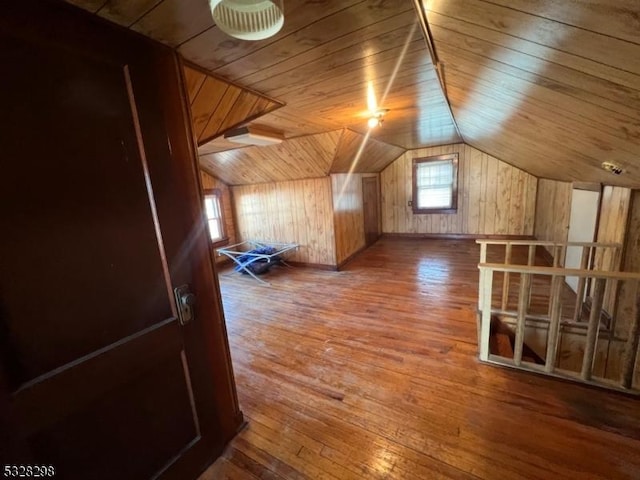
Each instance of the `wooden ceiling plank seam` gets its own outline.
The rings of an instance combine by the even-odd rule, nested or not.
[[[235,125],[239,125],[246,121],[249,113],[259,99],[260,98],[248,92],[243,90],[230,108],[224,119],[221,123],[217,133],[223,132],[231,128]]]
[[[109,3],[109,0],[104,0],[102,4],[98,9],[91,13],[99,14],[102,9]]]
[[[329,173],[331,173],[335,164],[338,159],[338,155],[341,148],[342,144],[345,140],[345,136],[347,131],[346,127],[341,130],[340,136],[336,144],[336,145],[333,157],[331,164],[329,168]]]
[[[637,158],[637,154],[620,150],[615,150],[599,141],[594,141],[583,148],[584,142],[577,142],[571,132],[561,127],[557,127],[554,132],[548,131],[540,131],[537,138],[545,138],[546,143],[555,146],[555,150],[565,152],[564,158],[588,158],[590,163],[600,168],[600,163],[604,160],[608,160],[620,164],[626,168],[630,167],[634,163],[634,159]],[[522,137],[531,130],[531,123],[514,126],[510,129],[513,133],[517,133]],[[558,156],[557,152],[556,155],[550,157],[550,160]]]
[[[560,63],[555,62],[519,51],[511,53],[510,59],[520,61],[507,63],[499,59],[485,54],[485,49],[494,52],[498,49],[501,50],[507,50],[505,47],[485,40],[481,38],[460,34],[455,32],[451,35],[443,35],[444,40],[441,42],[441,46],[446,46],[475,55],[482,57],[493,62],[500,63],[508,67],[535,74],[541,71],[551,73],[550,68],[535,68],[535,63],[551,67],[560,74],[566,77],[575,77],[579,76],[584,79],[589,79],[592,83],[600,85],[613,93],[624,94],[628,94],[638,97],[640,90],[636,87],[630,87],[611,81],[606,78],[578,70]],[[470,47],[468,39],[472,39],[478,45],[485,45],[481,51],[471,50],[468,48],[461,48],[461,42],[466,42],[465,47]],[[463,37],[458,43],[454,43],[456,37]],[[636,76],[637,80],[636,85],[640,85],[640,76]],[[535,59],[535,62],[527,62],[523,60],[528,59]]]
[[[283,44],[274,43],[242,59],[242,63],[232,62],[214,71],[218,73],[231,77],[238,81],[252,73],[276,64],[292,55],[303,53],[319,44],[323,44],[347,34],[341,32],[352,27],[354,18],[363,21],[370,18],[372,22],[377,18],[383,19],[389,15],[384,6],[388,9],[390,5],[394,8],[401,8],[402,2],[384,4],[380,3],[374,3],[364,0],[346,8],[332,15],[313,21],[300,30],[285,37],[280,40]],[[350,15],[344,15],[345,10],[352,10]],[[267,58],[271,58],[270,63],[266,64]],[[273,58],[279,59],[273,62]],[[252,55],[255,58],[249,59]]]
[[[565,44],[563,49],[552,47],[560,51],[597,61],[602,64],[611,66],[630,73],[640,74],[640,59],[636,59],[633,50],[637,45],[620,39],[599,34],[595,32],[565,25],[563,29],[558,28],[558,22],[549,20],[512,9],[489,3],[482,0],[448,0],[443,10],[437,10],[442,5],[434,1],[430,8],[439,13],[478,25],[494,31],[502,31],[511,36],[544,44],[558,41],[558,35],[562,35],[561,40],[568,38],[572,39],[572,45]],[[528,29],[522,29],[516,34],[511,33],[513,25],[527,25]],[[631,66],[630,59],[634,59],[635,71],[627,69]]]
[[[564,66],[583,73],[587,73],[624,86],[630,88],[637,88],[639,75],[626,72],[616,68],[608,66],[590,59],[563,52],[551,47],[525,39],[514,37],[500,31],[490,30],[481,26],[472,25],[456,18],[430,12],[431,24],[435,31],[444,30],[463,36],[469,37],[494,44],[504,48]],[[452,33],[441,35],[440,39],[447,40]]]
[[[163,0],[132,25],[131,29],[150,37],[175,49],[187,38],[192,37],[194,33],[201,32],[214,24],[208,3],[201,0]]]
[[[490,68],[499,74],[508,75],[512,82],[529,84],[528,89],[519,88],[508,83],[502,85],[502,90],[511,90],[516,94],[517,92],[537,90],[541,92],[531,96],[535,96],[537,100],[545,104],[558,107],[558,103],[562,98],[566,98],[567,102],[572,104],[573,106],[568,105],[564,108],[568,109],[580,107],[581,111],[586,104],[590,108],[603,110],[596,115],[590,115],[586,117],[592,121],[600,121],[598,117],[605,113],[615,115],[618,121],[624,124],[628,124],[639,121],[623,113],[609,109],[603,106],[575,96],[563,91],[543,85],[528,78],[517,77],[510,73],[486,65],[486,68]],[[457,63],[452,67],[457,75],[463,75],[470,76],[469,71],[460,69],[459,66],[464,66],[468,64],[477,65],[477,61],[473,61],[473,58],[469,58]],[[547,100],[540,98],[542,94],[553,96],[555,98]],[[479,77],[474,80],[477,84],[486,81]],[[462,58],[468,54],[457,52],[458,58]],[[602,126],[606,128],[609,124],[603,121]]]
[[[547,85],[551,84],[564,85],[568,87],[572,87],[575,91],[582,91],[591,96],[597,97],[609,103],[619,105],[619,109],[622,109],[629,113],[623,113],[631,118],[634,118],[634,113],[640,118],[637,108],[625,108],[629,103],[629,99],[620,97],[620,100],[615,100],[592,88],[586,90],[579,85],[572,85],[554,78],[540,75],[536,72],[532,72],[492,58],[473,52],[458,48],[457,46],[448,44],[446,42],[442,42],[441,50],[447,50],[442,48],[445,44],[452,48],[466,52],[484,58],[490,62],[494,62],[501,65],[502,71],[489,66],[485,67],[504,75],[513,75],[504,71],[506,69],[513,71],[515,70],[542,80],[542,84],[546,83]],[[583,85],[585,77],[592,77],[595,82],[603,83],[608,81],[582,73],[582,82],[577,82],[578,78],[573,82]],[[554,64],[559,69],[567,68],[562,65]],[[548,76],[551,73],[548,68],[545,72]],[[612,107],[608,107],[608,109],[622,113],[618,110],[612,110]],[[595,105],[599,105],[605,108],[604,106],[597,103],[591,102]],[[608,88],[605,83],[601,88]]]
[[[189,100],[190,105],[194,105],[193,104],[206,80],[207,76],[200,72],[190,68],[185,67],[183,69]]]
[[[224,94],[218,103],[217,107],[213,110],[212,114],[204,130],[198,139],[198,143],[205,143],[207,138],[217,136],[220,130],[220,126],[229,113],[231,107],[243,91],[241,88],[229,84]]]
[[[83,9],[93,14],[97,13],[100,9],[104,7],[108,0],[66,0],[71,4]]]
[[[559,166],[555,162],[550,165],[549,160],[554,158],[553,152],[559,150],[547,144],[550,142],[541,143],[530,141],[520,133],[510,133],[501,135],[500,139],[491,139],[492,153],[488,153],[488,149],[478,142],[475,135],[469,135],[471,146],[519,168],[539,178],[551,178],[564,181],[573,181],[572,177],[577,175],[585,180],[601,182],[600,178],[613,176],[607,175],[593,159],[584,155],[579,151],[568,152]],[[514,141],[522,142],[517,148],[527,148],[529,155],[524,155],[518,151],[513,150]],[[527,167],[511,160],[504,159],[528,158]],[[564,166],[564,175],[558,175],[558,169],[560,165]],[[470,132],[474,130],[470,125],[465,126]],[[617,177],[610,180],[625,180]],[[573,162],[567,162],[565,158],[570,158]],[[475,127],[480,133],[482,128]],[[576,161],[581,159],[584,163],[580,163]],[[502,145],[507,146],[506,150]],[[532,169],[533,164],[536,168]]]
[[[610,0],[580,0],[572,2],[557,2],[553,1],[537,2],[530,2],[526,0],[492,0],[491,3],[533,15],[540,16],[549,20],[605,35],[610,37],[619,38],[640,45],[640,17],[633,10],[612,6]],[[592,15],[575,15],[576,3],[584,9],[594,10]],[[534,5],[539,2],[544,7],[541,12],[526,10]],[[608,15],[608,21],[602,21],[604,15]],[[636,23],[628,21],[633,18]],[[612,22],[612,18],[617,19]],[[591,23],[591,19],[596,20]]]
[[[217,28],[218,28],[216,24],[214,22],[213,24],[206,27],[203,30],[196,33],[187,38],[174,47],[177,51],[180,47],[193,39],[203,34],[212,29]]]
[[[205,32],[180,47],[180,52],[186,57],[211,71],[222,66],[240,59],[262,48],[278,41],[291,33],[307,26],[306,12],[309,8],[308,0],[286,0],[286,13],[287,20],[280,31],[274,36],[264,40],[249,42],[234,39],[217,28]],[[329,15],[337,9],[344,9],[345,0],[328,0],[323,3],[320,15]],[[203,49],[207,51],[205,56],[198,56],[196,52]],[[354,3],[360,0],[348,0],[348,2]],[[194,57],[201,58],[199,62],[194,60]],[[228,46],[232,42],[232,47]]]
[[[238,127],[242,125],[247,124],[272,112],[281,108],[282,108],[282,104],[273,102],[269,100],[271,104],[268,108],[262,111],[257,111],[236,124],[231,125],[226,129],[229,130]],[[203,145],[210,142],[221,135],[215,134],[212,136],[203,138],[199,143],[199,145]],[[234,149],[241,148],[246,148],[241,146],[239,146]]]
[[[309,23],[305,23],[301,25],[296,30],[286,32],[286,34],[278,36],[275,40],[245,55],[228,62],[222,67],[215,69],[214,72],[218,71],[227,66],[244,60],[253,55],[264,55],[261,51],[267,49],[277,43],[286,40],[311,26],[323,21],[328,18],[341,13],[355,6],[365,3],[368,0],[352,0],[351,3],[344,4],[341,8],[333,11],[329,10],[329,12],[326,16],[320,17]],[[235,80],[239,80],[242,77],[235,77]]]
[[[545,101],[534,95],[518,98],[503,93],[507,89],[506,85],[501,98],[493,97],[493,99],[503,105],[508,104],[513,108],[527,106],[526,111],[531,114],[534,109],[538,117],[549,123],[558,124],[558,120],[562,119],[566,121],[580,124],[582,129],[589,131],[591,136],[598,137],[600,133],[616,137],[621,144],[635,150],[640,147],[640,142],[629,144],[630,138],[640,139],[640,123],[636,122],[635,128],[630,117],[627,123],[619,128],[611,125],[610,117],[586,116],[581,115],[577,112],[573,112],[560,104],[560,99],[555,103]],[[473,80],[476,86],[481,84],[483,80],[479,78],[473,78],[462,72],[456,70],[455,80],[450,81],[452,85],[457,85],[462,89],[467,89],[467,84],[459,83],[465,80],[469,81]],[[476,89],[477,95],[483,95],[482,91]],[[490,85],[486,84],[484,88],[488,91]],[[594,127],[594,121],[598,126]]]
[[[318,90],[317,85],[314,91],[295,97],[296,107],[301,110],[308,108],[315,108],[318,103],[328,103],[326,96],[328,92],[335,91],[335,85],[345,79],[351,79],[348,84],[341,86],[339,96],[344,97],[357,96],[356,99],[361,101],[366,109],[366,92],[370,82],[375,92],[384,92],[389,82],[393,79],[393,87],[398,88],[415,85],[414,78],[425,70],[433,67],[430,63],[406,65],[395,77],[391,71],[384,75],[378,75],[374,81],[367,80],[365,75],[360,76],[353,74],[356,72],[348,72],[337,76],[332,79],[322,80],[321,84],[326,85],[326,91]],[[332,106],[340,106],[345,104],[344,100],[334,97],[330,101]],[[391,69],[396,63],[397,58],[385,61]],[[291,104],[293,99],[291,95],[282,97]],[[416,56],[421,56],[421,52],[416,51]],[[361,71],[367,71],[364,67]],[[409,61],[413,57],[409,56]]]
[[[147,0],[151,4],[145,8],[144,1],[132,2],[129,0],[107,0],[101,9],[96,13],[103,18],[129,29],[140,19],[164,0]],[[123,12],[122,6],[125,7]]]
[[[261,88],[280,98],[284,95],[290,96],[303,95],[310,90],[316,89],[324,83],[335,83],[339,77],[352,78],[364,78],[369,81],[367,77],[371,77],[371,73],[386,67],[386,63],[394,63],[398,58],[398,53],[402,51],[402,45],[394,45],[389,48],[370,53],[339,64],[331,58],[326,59],[327,63],[318,61],[311,62],[307,65],[295,70],[293,74],[285,76],[281,75],[275,76],[264,82],[258,83]],[[423,53],[423,47],[419,41],[413,41],[408,50],[409,54]],[[304,74],[306,68],[310,70]]]
[[[336,57],[340,59],[347,57],[344,52],[352,49],[365,54],[365,57],[371,55],[361,49],[362,41],[370,41],[370,40],[402,33],[402,38],[406,37],[406,24],[390,30],[380,29],[379,24],[390,24],[395,26],[395,21],[406,16],[407,11],[393,16],[350,32],[346,35],[319,45],[267,68],[262,71],[254,73],[243,78],[243,83],[248,85],[255,84],[261,84],[280,76],[300,71],[302,67],[308,67],[312,64],[321,63],[310,67],[317,71],[321,69],[323,63],[330,61]],[[289,63],[293,64],[289,69],[286,65],[284,71],[278,71],[270,76],[269,69]],[[345,36],[354,36],[354,42],[345,44],[344,40]],[[312,57],[302,63],[300,61],[304,55]],[[372,30],[370,34],[363,37],[362,32]],[[330,49],[333,45],[337,46],[335,50]],[[261,78],[262,74],[268,76]]]
[[[225,78],[215,74],[200,66],[186,59],[182,59],[183,64],[187,67],[200,72],[219,81],[236,87],[254,94],[255,95],[260,97],[265,98],[281,106],[285,106],[285,103],[264,93],[247,86],[244,86],[234,81]]]
[[[299,94],[303,94],[308,90],[325,83],[334,84],[341,77],[350,78],[365,77],[368,71],[384,68],[386,63],[394,64],[398,58],[397,52],[402,50],[402,45],[396,45],[391,48],[379,51],[341,64],[337,66],[332,65],[330,69],[321,70],[316,74],[307,76],[308,80],[295,80],[295,87],[292,89],[286,82],[282,82],[284,86],[269,90],[274,95],[280,97],[285,94],[292,96]],[[408,53],[420,55],[423,51],[423,47],[420,40],[412,41]],[[363,60],[375,59],[374,61],[361,64]],[[362,77],[356,74],[363,71],[365,73]]]
[[[196,137],[200,144],[200,138],[206,130],[214,114],[223,98],[230,87],[228,84],[220,84],[217,80],[212,77],[207,77],[204,83],[195,99],[192,107],[194,127],[196,131]],[[208,94],[206,99],[200,98],[204,92],[208,92],[209,86],[206,86],[207,90],[204,90],[206,84],[211,84],[215,92],[215,96],[209,98]],[[200,111],[205,112],[209,112],[206,122],[199,122],[197,113],[195,113]],[[196,127],[201,124],[203,124],[203,126],[199,128]],[[211,103],[208,102],[212,99]]]

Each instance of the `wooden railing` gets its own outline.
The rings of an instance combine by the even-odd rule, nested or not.
[[[625,335],[617,338],[613,329],[614,322],[605,326],[601,321],[606,291],[612,292],[622,282],[626,283],[625,292],[638,302],[638,284],[640,280],[640,273],[621,272],[613,270],[586,268],[573,269],[564,267],[564,253],[568,247],[582,247],[583,266],[590,267],[596,266],[592,259],[600,252],[607,252],[611,258],[619,257],[620,246],[616,244],[537,242],[520,241],[477,241],[481,246],[479,304],[479,343],[481,360],[618,389],[632,390],[640,394],[640,385],[634,384],[640,332],[639,309],[637,304],[634,313],[625,319]],[[558,367],[558,348],[562,331],[565,325],[582,328],[584,339],[580,346],[584,351],[580,368],[573,371]],[[490,352],[490,342],[492,317],[509,317],[515,336],[513,343],[513,357],[509,358]],[[599,337],[602,331],[606,331],[609,344],[606,349],[607,355],[620,355],[615,360],[616,365],[621,364],[616,380],[594,375],[594,364]],[[546,331],[546,340],[543,346],[543,365],[523,360],[526,329],[535,326]],[[553,265],[536,265],[536,250],[538,246],[550,247],[555,254]],[[487,245],[504,245],[504,263],[487,263]],[[526,249],[526,263],[513,264],[512,247],[516,245]],[[578,291],[575,295],[565,284],[566,277],[578,277]],[[582,319],[584,294],[587,290],[591,301],[588,318]],[[517,306],[510,308],[509,291],[517,287]],[[569,316],[563,314],[563,310],[567,310],[567,296],[571,300],[574,295],[575,303]],[[500,288],[494,290],[495,278],[503,280]],[[616,350],[609,347],[614,342],[622,348]],[[532,291],[535,282],[535,301],[532,305]],[[519,259],[525,258],[524,252],[519,252]],[[611,267],[616,268],[617,264],[612,262]],[[495,251],[490,255],[495,258]]]

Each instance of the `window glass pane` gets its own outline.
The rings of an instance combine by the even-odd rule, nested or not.
[[[417,208],[452,208],[453,198],[453,186],[454,166],[452,160],[437,161],[420,163],[416,167]]]
[[[208,221],[209,229],[211,237],[212,240],[216,240],[221,239],[222,236],[220,228],[219,220],[215,219]]]
[[[215,212],[214,205],[214,200],[213,202],[214,197],[210,196],[206,196],[208,197],[205,197],[205,210],[207,218],[210,219],[215,217],[214,212]]]
[[[420,189],[418,192],[418,208],[451,208],[452,192],[450,187],[441,187],[439,188]]]
[[[223,236],[223,228],[219,194],[207,194],[204,199],[205,214],[206,214],[209,231],[212,241],[222,240]]]

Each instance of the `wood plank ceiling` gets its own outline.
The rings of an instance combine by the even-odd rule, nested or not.
[[[446,100],[440,87],[411,2],[384,0],[285,0],[285,25],[277,35],[264,41],[247,42],[234,39],[222,33],[213,23],[206,0],[107,0],[68,0],[103,17],[176,48],[185,59],[201,67],[218,78],[235,84],[230,89],[237,93],[236,87],[250,88],[286,105],[259,118],[260,125],[283,131],[287,139],[336,131],[340,136],[346,127],[353,138],[367,134],[367,90],[372,85],[379,107],[389,109],[382,127],[371,132],[372,144],[366,151],[373,152],[378,146],[383,150],[371,156],[363,155],[358,162],[358,171],[377,172],[386,166],[385,159],[403,149],[460,141]],[[225,128],[220,127],[215,133],[203,126],[202,111],[193,108],[203,167],[209,169],[224,162],[211,156],[236,146],[219,137]],[[246,165],[266,161],[256,148],[244,148],[233,158],[244,158]],[[314,171],[324,171],[324,159],[319,159]],[[351,163],[354,159],[345,159],[343,150],[340,163]],[[208,170],[221,178],[223,172]],[[207,142],[213,133],[219,139]],[[212,92],[215,78],[208,81]],[[304,164],[297,171],[308,171]],[[252,162],[247,156],[256,154]]]
[[[636,0],[575,0],[569,1],[533,0],[431,0],[423,2],[439,59],[444,65],[446,90],[458,125],[466,143],[526,170],[536,176],[571,181],[590,181],[640,187],[640,2]],[[627,171],[621,177],[615,177],[599,168],[603,161],[614,161]]]
[[[383,126],[370,132],[373,139],[405,149],[463,141],[536,176],[569,181],[589,181],[640,187],[640,1],[628,0],[422,0],[439,60],[443,68],[447,97],[453,108],[453,118],[419,28],[413,2],[392,0],[285,0],[285,24],[280,34],[260,42],[245,42],[227,37],[213,23],[206,0],[68,0],[96,14],[174,47],[187,59],[215,76],[287,104],[259,118],[259,124],[284,131],[287,139],[347,129],[353,133],[366,134],[367,105],[365,96],[370,81],[381,107],[390,109]],[[211,155],[234,146],[222,140],[201,146],[200,153],[211,162]],[[619,163],[626,172],[617,178],[599,168],[603,160]],[[359,163],[361,171],[377,171],[384,162],[369,162],[368,156]],[[324,171],[325,159],[321,159],[315,170]]]

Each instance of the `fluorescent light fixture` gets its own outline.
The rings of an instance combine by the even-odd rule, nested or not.
[[[243,127],[231,130],[225,133],[224,138],[230,142],[258,146],[265,146],[279,144],[284,140],[284,136],[282,132],[277,132],[252,126]]]

